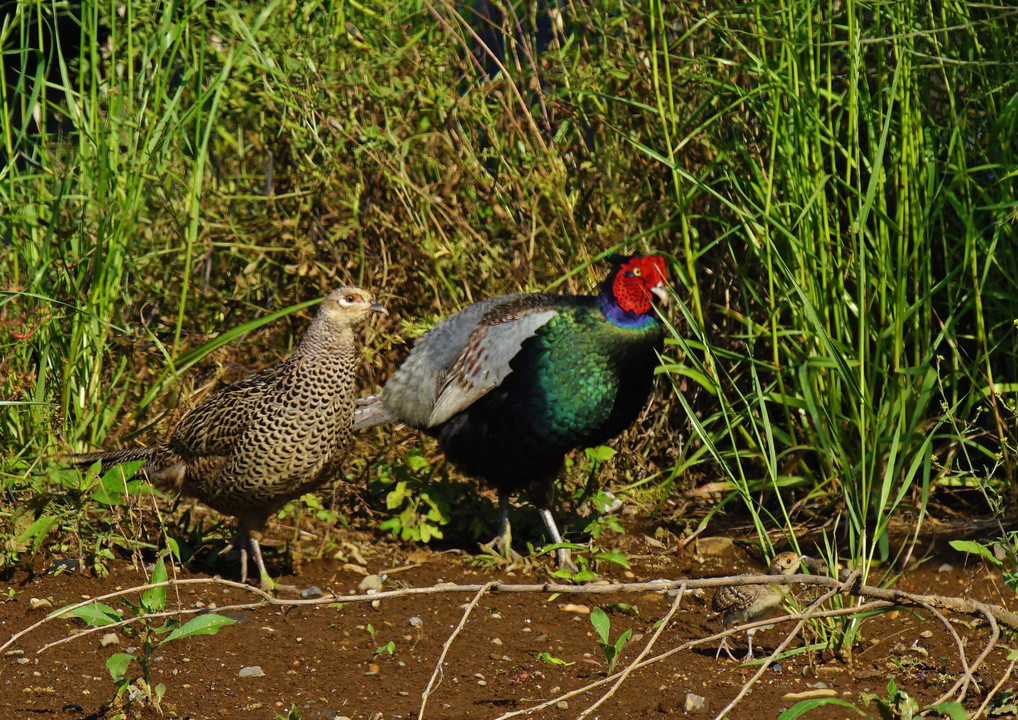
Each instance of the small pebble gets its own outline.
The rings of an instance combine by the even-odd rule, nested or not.
[[[265,673],[260,666],[248,666],[240,669],[238,676],[242,678],[255,677],[264,677]]]
[[[496,637],[489,642],[494,645],[498,646],[502,646],[503,642],[500,638]]]
[[[412,616],[409,620],[409,624],[413,627],[417,628],[422,626],[423,622],[421,618],[417,616]]]
[[[312,586],[302,590],[300,594],[304,598],[308,598],[322,596],[325,594],[318,586]]]
[[[369,594],[380,591],[383,586],[382,578],[378,575],[372,574],[364,577],[358,586],[358,591]]]
[[[43,598],[31,598],[29,602],[30,602],[30,608],[33,610],[45,609],[49,609],[53,607],[52,603],[50,600]]]
[[[478,680],[477,684],[479,685],[477,686],[485,687],[487,684],[485,680]]]
[[[954,567],[949,563],[945,563],[938,567],[937,573],[945,573],[953,571]]]
[[[586,615],[590,615],[590,609],[587,605],[568,603],[562,605],[559,607],[560,611],[565,612]]]
[[[698,554],[708,556],[721,556],[731,551],[734,546],[734,540],[726,536],[709,536],[707,537],[700,537],[695,540],[695,549]]]
[[[704,708],[705,698],[693,693],[687,693],[685,700],[685,712],[689,713],[701,710]]]
[[[935,635],[934,634],[931,630],[926,630],[920,633],[920,637],[927,639],[931,638]]]
[[[119,644],[119,638],[116,633],[111,632],[105,634],[101,637],[100,642],[101,647],[106,647],[111,645],[115,645]]]
[[[556,703],[556,708],[561,710],[565,710],[568,709],[568,702],[564,700],[560,701]]]

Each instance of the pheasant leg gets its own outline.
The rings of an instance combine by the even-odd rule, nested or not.
[[[487,543],[481,544],[481,548],[486,551],[496,551],[508,561],[513,562],[523,561],[522,557],[512,549],[508,518],[510,501],[507,493],[499,492],[499,518],[496,536]]]
[[[748,649],[744,661],[749,661],[754,659],[753,646],[752,642],[755,629],[753,630],[747,630],[747,637]]]
[[[553,543],[557,544],[562,543],[562,539],[551,513],[549,509],[542,508],[537,509],[548,531]],[[573,572],[578,570],[577,566],[572,562],[569,550],[564,548],[557,549],[557,556],[558,564],[560,569],[567,569]]]
[[[264,562],[258,538],[259,533],[248,532],[248,536],[252,553],[259,570],[260,576],[260,586],[263,592],[277,594],[282,591],[293,593],[299,593],[299,589],[294,585],[282,584],[277,582],[272,579],[267,570]],[[246,575],[246,562],[244,562],[244,569]]]
[[[731,660],[735,660],[728,643],[728,638],[722,638],[715,656],[716,661],[718,659],[723,649]]]
[[[218,554],[220,556],[225,555],[235,550],[239,552],[240,556],[240,583],[246,583],[248,567],[248,550],[249,537],[244,526],[239,524],[233,537],[229,542]]]

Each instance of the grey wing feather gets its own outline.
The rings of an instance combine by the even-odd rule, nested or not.
[[[501,384],[511,371],[510,362],[520,350],[524,342],[535,334],[537,330],[558,313],[554,310],[544,310],[515,319],[511,322],[497,325],[489,325],[478,328],[453,368],[435,403],[429,418],[429,427],[434,427],[446,421]]]
[[[380,392],[357,400],[355,408],[353,430],[358,430],[373,427],[395,421],[398,419],[385,410]]]
[[[418,340],[408,358],[386,383],[382,396],[385,412],[416,428],[434,427],[466,407],[502,382],[510,371],[509,363],[526,340],[558,312],[546,307],[527,314],[517,315],[513,321],[494,325],[481,323],[484,316],[497,307],[519,301],[524,295],[509,295],[481,301],[440,322]],[[486,362],[482,378],[471,383],[464,373],[471,368],[465,364],[474,358]]]

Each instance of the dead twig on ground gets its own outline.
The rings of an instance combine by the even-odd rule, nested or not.
[[[629,676],[635,668],[649,652],[678,609],[686,592],[685,586],[681,586],[669,610],[648,642],[634,660],[619,674],[618,679],[606,693],[594,703],[588,707],[578,716],[577,720],[582,720],[612,696]]]
[[[464,627],[471,613],[481,598],[490,588],[494,583],[489,582],[480,588],[465,609],[459,623],[445,642],[432,675],[426,688],[422,695],[422,700],[417,720],[423,720],[425,708],[429,697],[436,687],[436,679],[440,685],[440,678],[442,674],[442,665],[453,642]]]
[[[471,611],[484,594],[513,593],[588,595],[680,591],[671,610],[640,655],[622,671],[577,690],[532,707],[503,714],[498,720],[533,713],[558,702],[609,683],[614,683],[613,688],[579,717],[584,717],[614,694],[633,672],[678,653],[755,627],[795,621],[796,627],[724,712],[728,712],[749,690],[758,677],[808,620],[846,616],[896,606],[920,607],[934,614],[954,637],[962,672],[956,683],[937,702],[953,699],[960,702],[972,686],[979,690],[974,674],[997,644],[1001,624],[1018,631],[1018,615],[1000,606],[966,598],[919,594],[859,584],[856,575],[845,581],[822,576],[804,575],[778,576],[770,575],[683,579],[581,586],[556,583],[510,584],[498,582],[464,585],[442,585],[401,589],[358,595],[329,594],[321,597],[294,599],[274,597],[253,586],[217,578],[195,578],[140,585],[68,605],[52,612],[44,618],[13,634],[0,647],[1,653],[46,623],[59,619],[68,619],[74,610],[111,598],[140,593],[152,588],[167,587],[177,590],[190,585],[218,585],[247,592],[257,597],[256,601],[219,606],[215,611],[219,613],[254,609],[265,606],[301,607],[381,601],[389,599],[441,594],[474,593],[474,598],[466,608],[458,626],[446,641],[436,669],[423,695],[419,718],[423,718],[426,703],[442,674],[441,665],[452,643],[468,621]],[[743,624],[714,635],[687,642],[649,659],[644,659],[679,606],[681,597],[691,589],[748,584],[790,585],[797,584],[825,587],[829,590],[802,613]],[[971,663],[967,660],[961,638],[941,611],[983,617],[990,629],[990,637],[985,647]],[[41,646],[37,653],[95,632],[107,632],[118,627],[156,618],[210,613],[208,608],[198,607],[143,614],[107,625],[88,628]],[[837,593],[870,599],[859,605],[821,611],[820,606]]]

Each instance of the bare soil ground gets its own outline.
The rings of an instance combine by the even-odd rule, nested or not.
[[[398,719],[419,717],[423,696],[447,641],[463,617],[472,593],[448,593],[351,603],[332,601],[314,606],[229,609],[232,605],[258,601],[252,593],[211,581],[206,584],[178,586],[168,591],[168,608],[215,608],[239,621],[217,634],[171,642],[154,652],[153,683],[164,683],[163,716],[198,720],[284,717],[293,705],[304,718]],[[577,718],[612,686],[603,684],[562,700],[555,699],[604,678],[607,670],[585,607],[602,606],[609,614],[613,639],[627,628],[634,631],[616,669],[626,668],[646,645],[675,598],[662,591],[611,595],[495,593],[483,594],[448,650],[423,717],[500,719],[552,699],[556,702],[528,717]],[[963,672],[955,641],[930,611],[901,609],[867,618],[854,653],[812,652],[785,657],[770,666],[728,718],[774,718],[804,693],[839,697],[878,717],[876,704],[864,702],[866,692],[886,698],[889,679],[926,707],[951,687]],[[124,707],[125,694],[118,702],[105,662],[111,655],[137,646],[138,638],[116,629],[119,644],[101,646],[102,630],[43,650],[45,644],[71,637],[86,627],[79,619],[57,619],[42,624],[7,647],[0,659],[0,718],[113,718],[119,710],[129,717],[161,717],[142,700]],[[474,567],[463,553],[428,551],[365,536],[354,554],[364,562],[316,561],[280,581],[342,597],[356,593],[367,575],[378,575],[384,590],[454,584],[545,582],[545,559],[513,570]],[[674,653],[656,663],[633,671],[590,718],[645,718],[687,716],[687,696],[703,696],[703,708],[688,710],[688,717],[717,717],[759,667],[715,656],[715,642]],[[0,642],[43,619],[53,608],[146,583],[145,571],[121,560],[104,580],[82,574],[16,571],[0,582]],[[761,570],[762,563],[736,547],[719,557],[700,556],[691,550],[662,548],[637,536],[628,549],[633,569],[607,568],[606,578],[622,582],[727,575]],[[915,592],[977,598],[1018,610],[1015,595],[981,565],[938,547],[931,558],[902,576],[897,587]],[[710,590],[688,593],[647,656],[655,657],[686,642],[720,632],[720,622],[708,613]],[[974,673],[980,688],[970,690],[962,703],[971,713],[1010,670],[1006,633]],[[948,620],[961,638],[969,664],[985,649],[991,634],[984,619],[952,614]],[[787,623],[757,634],[758,657],[766,657],[794,626]],[[827,706],[809,717],[860,717],[850,709]],[[793,638],[790,649],[817,639],[807,631]],[[735,653],[744,652],[745,634],[733,637]],[[242,678],[240,670],[255,666],[264,674]],[[210,577],[178,570],[176,578]],[[1008,677],[996,695],[1014,684]]]

